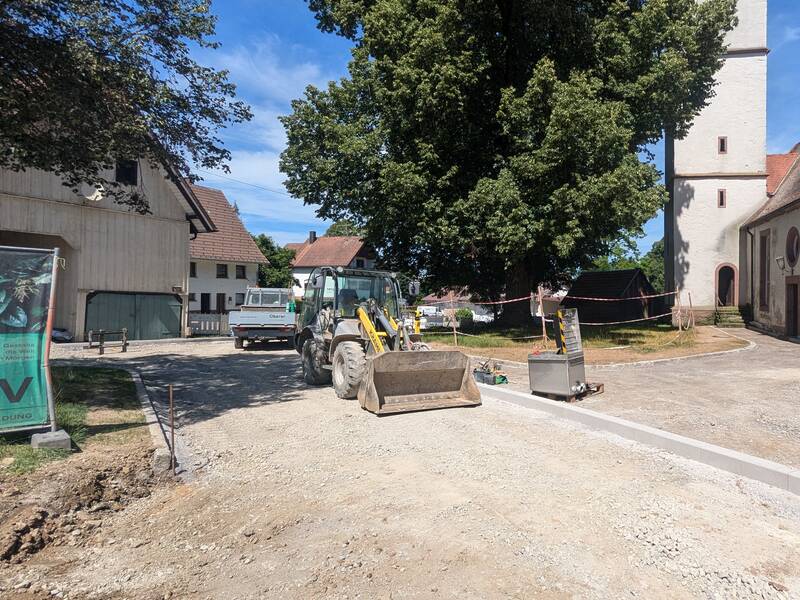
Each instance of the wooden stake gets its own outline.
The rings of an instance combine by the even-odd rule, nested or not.
[[[172,384],[168,384],[169,402],[169,414],[170,436],[170,467],[174,476],[176,473],[175,440],[174,413],[173,385]]]
[[[692,293],[688,292],[689,310],[689,314],[688,321],[689,327],[694,328],[695,326],[695,316],[693,310],[693,306],[691,294]]]
[[[539,308],[541,315],[542,338],[544,347],[546,348],[548,340],[546,327],[545,314],[543,303],[543,289],[540,284],[538,287],[538,296]]]
[[[454,345],[458,347],[458,340],[456,322],[456,316],[454,304],[454,295],[451,289],[450,294],[450,303],[452,315],[451,314],[451,319],[453,331]]]

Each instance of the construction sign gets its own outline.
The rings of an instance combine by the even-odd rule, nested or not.
[[[0,247],[0,431],[41,428],[47,426],[52,420],[52,402],[47,355],[49,348],[51,296],[54,292],[53,279],[56,254],[53,250]]]

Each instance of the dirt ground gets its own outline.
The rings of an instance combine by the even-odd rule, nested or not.
[[[593,365],[603,365],[688,356],[733,349],[746,346],[746,342],[726,334],[715,327],[695,327],[693,344],[689,345],[677,343],[668,343],[656,350],[644,352],[635,348],[623,347],[607,349],[603,348],[584,348],[586,364]],[[517,347],[481,348],[464,348],[465,352],[499,360],[526,362],[529,354],[540,350],[539,342]],[[435,348],[446,348],[451,346],[439,343],[434,343],[430,345]],[[674,340],[680,342],[677,331]],[[549,349],[554,349],[552,341]]]
[[[187,483],[162,487],[108,517],[84,545],[51,545],[24,562],[2,566],[1,586],[8,597],[131,598],[597,598],[787,598],[800,596],[800,497],[610,436],[591,432],[531,410],[488,399],[480,407],[375,418],[354,403],[337,399],[329,388],[310,388],[301,383],[297,355],[274,347],[235,352],[229,342],[132,349],[125,360],[139,369],[150,392],[160,403],[165,385],[175,383],[181,445],[186,450]],[[105,362],[119,361],[122,355],[107,355]]]

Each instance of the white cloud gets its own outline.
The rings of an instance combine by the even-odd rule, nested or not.
[[[305,58],[294,56],[303,53],[300,47],[286,44],[276,35],[271,34],[258,39],[240,44],[227,51],[223,48],[216,50],[208,56],[209,62],[218,69],[227,69],[230,73],[230,80],[236,84],[241,95],[253,102],[260,103],[272,102],[287,106],[292,99],[300,97],[308,84],[324,87],[334,76],[324,73],[320,65]]]
[[[231,202],[236,202],[246,225],[254,233],[267,233],[280,243],[303,240],[310,229],[325,230],[328,224],[317,217],[313,206],[307,206],[300,200],[288,196],[283,184],[285,177],[279,170],[279,157],[286,144],[286,135],[278,116],[291,113],[290,100],[301,97],[308,84],[323,87],[336,76],[324,73],[323,68],[311,59],[312,51],[283,41],[276,35],[270,34],[254,40],[243,40],[237,45],[208,52],[200,61],[215,68],[228,70],[230,80],[237,85],[237,95],[251,106],[254,116],[250,122],[233,126],[221,132],[224,143],[231,151],[230,172],[213,175],[202,172],[197,173],[204,178],[202,184],[222,189]],[[225,178],[232,178],[246,183],[239,183]]]
[[[787,26],[784,29],[783,43],[788,43],[800,40],[800,26],[794,27]]]

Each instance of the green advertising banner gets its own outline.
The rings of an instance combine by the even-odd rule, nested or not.
[[[46,353],[48,349],[48,314],[50,302],[54,255],[53,251],[7,247],[0,247],[0,430],[27,429],[46,426],[49,422],[48,389],[48,379]]]

